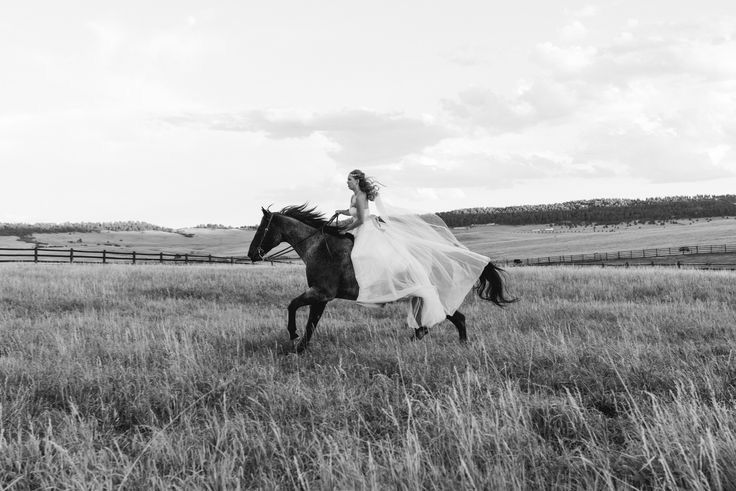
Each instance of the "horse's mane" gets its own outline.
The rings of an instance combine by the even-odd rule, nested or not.
[[[322,229],[326,232],[334,235],[338,235],[337,227],[333,225],[328,225],[328,221],[322,213],[317,212],[315,206],[309,207],[307,203],[304,204],[287,206],[277,213],[295,219],[314,228]]]

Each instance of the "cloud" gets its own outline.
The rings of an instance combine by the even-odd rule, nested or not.
[[[501,96],[489,89],[474,87],[458,93],[457,100],[446,99],[441,101],[442,108],[451,118],[462,125],[480,127],[492,132],[514,131],[530,124],[533,120],[533,109],[521,98]]]
[[[614,131],[600,127],[587,135],[586,144],[575,156],[579,163],[588,162],[612,166],[618,175],[642,178],[654,183],[691,182],[729,177],[735,174],[728,168],[724,159],[728,153],[705,148],[699,148],[687,139],[683,139],[677,132],[662,131],[656,123],[649,123],[653,126],[631,127]]]
[[[673,75],[711,80],[732,78],[736,73],[736,37],[736,25],[733,21],[674,23],[645,23],[631,20],[611,39],[598,45],[586,45],[574,44],[578,39],[564,35],[574,32],[573,27],[563,29],[562,42],[545,42],[537,44],[530,57],[547,71],[548,76],[560,79],[578,79],[623,85],[635,78],[659,78]]]
[[[532,60],[559,76],[579,73],[593,65],[597,61],[598,51],[597,47],[576,45],[568,46],[561,46],[548,41],[536,46],[532,54]]]
[[[587,5],[577,10],[572,12],[572,17],[577,18],[583,18],[594,17],[598,12],[598,8],[593,5]]]
[[[504,154],[490,151],[480,153],[497,176],[504,175],[518,179],[570,176],[597,178],[607,175],[643,179],[652,183],[690,182],[736,176],[736,164],[731,149],[736,132],[736,55],[736,24],[732,21],[646,24],[638,21],[627,22],[617,34],[601,42],[583,45],[577,43],[583,36],[572,36],[573,31],[584,34],[581,23],[577,20],[561,31],[561,40],[540,43],[531,51],[530,58],[540,69],[536,77],[520,82],[513,93],[501,94],[488,88],[478,87],[460,92],[455,98],[441,101],[447,117],[477,142],[513,134],[521,147],[525,142],[529,150]],[[545,160],[534,156],[544,155],[544,145],[554,145],[564,158]],[[544,134],[568,136],[568,145],[563,149]],[[478,175],[485,175],[468,157],[468,165]]]
[[[253,132],[260,133],[271,139],[308,138],[318,134],[326,140],[325,151],[336,161],[346,166],[369,166],[390,164],[408,155],[419,152],[454,134],[449,128],[432,122],[395,113],[380,113],[359,108],[328,113],[302,115],[272,111],[250,111],[238,113],[204,114],[189,114],[162,118],[167,122],[177,125],[199,126],[213,130]]]
[[[568,156],[537,152],[503,154],[490,151],[470,151],[461,153],[449,151],[440,147],[426,155],[406,159],[390,171],[389,176],[395,182],[411,182],[413,186],[424,188],[501,189],[509,188],[518,183],[527,181],[571,177],[603,178],[616,175],[608,166],[586,162],[572,162]]]
[[[451,119],[462,126],[470,126],[486,130],[491,133],[516,132],[535,125],[571,114],[578,108],[581,102],[579,94],[573,86],[546,79],[540,79],[521,83],[516,93],[510,96],[502,96],[489,89],[477,87],[460,92],[456,100],[446,99],[441,102],[442,108]]]
[[[428,189],[500,189],[542,180],[579,179],[601,182],[607,178],[637,179],[652,183],[690,182],[736,176],[733,143],[736,132],[736,56],[735,23],[725,20],[714,23],[648,23],[632,20],[607,35],[595,27],[601,19],[592,7],[571,14],[556,39],[540,42],[529,51],[529,59],[537,69],[534,76],[518,82],[515,89],[508,93],[482,86],[472,87],[440,100],[440,111],[431,119],[360,109],[348,109],[322,113],[267,110],[170,116],[164,119],[175,125],[196,126],[209,130],[254,133],[271,140],[306,140],[337,163],[337,171],[357,167],[373,169],[375,174]],[[457,52],[456,63],[474,64],[481,55],[469,48]]]
[[[562,28],[560,34],[563,40],[568,41],[576,41],[582,39],[588,34],[588,30],[579,20],[575,20]]]

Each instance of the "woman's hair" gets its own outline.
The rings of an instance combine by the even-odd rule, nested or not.
[[[372,178],[366,176],[361,170],[356,169],[351,171],[349,175],[356,179],[358,182],[360,190],[366,193],[367,197],[370,201],[374,201],[378,194],[379,188],[379,184]]]

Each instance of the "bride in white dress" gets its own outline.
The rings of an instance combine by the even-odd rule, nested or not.
[[[337,214],[351,215],[352,220],[339,226],[343,232],[351,232],[355,238],[351,258],[359,290],[358,302],[367,305],[383,304],[406,298],[412,299],[407,322],[421,335],[456,311],[490,261],[488,257],[472,252],[458,241],[440,218],[433,214],[420,215],[391,207],[384,203],[378,192],[378,186],[360,170],[354,170],[348,175],[347,186],[353,193],[349,210],[336,210]],[[369,202],[375,202],[380,216],[370,214]]]

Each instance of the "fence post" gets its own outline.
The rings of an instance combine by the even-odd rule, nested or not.
[[[102,260],[103,264],[106,264],[106,250],[103,250],[102,253]]]
[[[185,254],[185,264],[188,264],[189,262],[188,254]]]
[[[211,263],[212,263],[212,256],[210,253],[208,256],[208,262]]]
[[[163,256],[163,252],[160,252],[160,263],[163,264],[164,262]]]
[[[231,256],[230,259],[230,264],[233,265],[234,263],[234,257]]]
[[[69,262],[72,263],[73,263],[74,255],[74,249],[72,248],[70,248]]]
[[[136,253],[134,250],[132,253],[132,264],[136,264]]]
[[[34,263],[38,263],[38,247],[37,244],[34,248]]]

